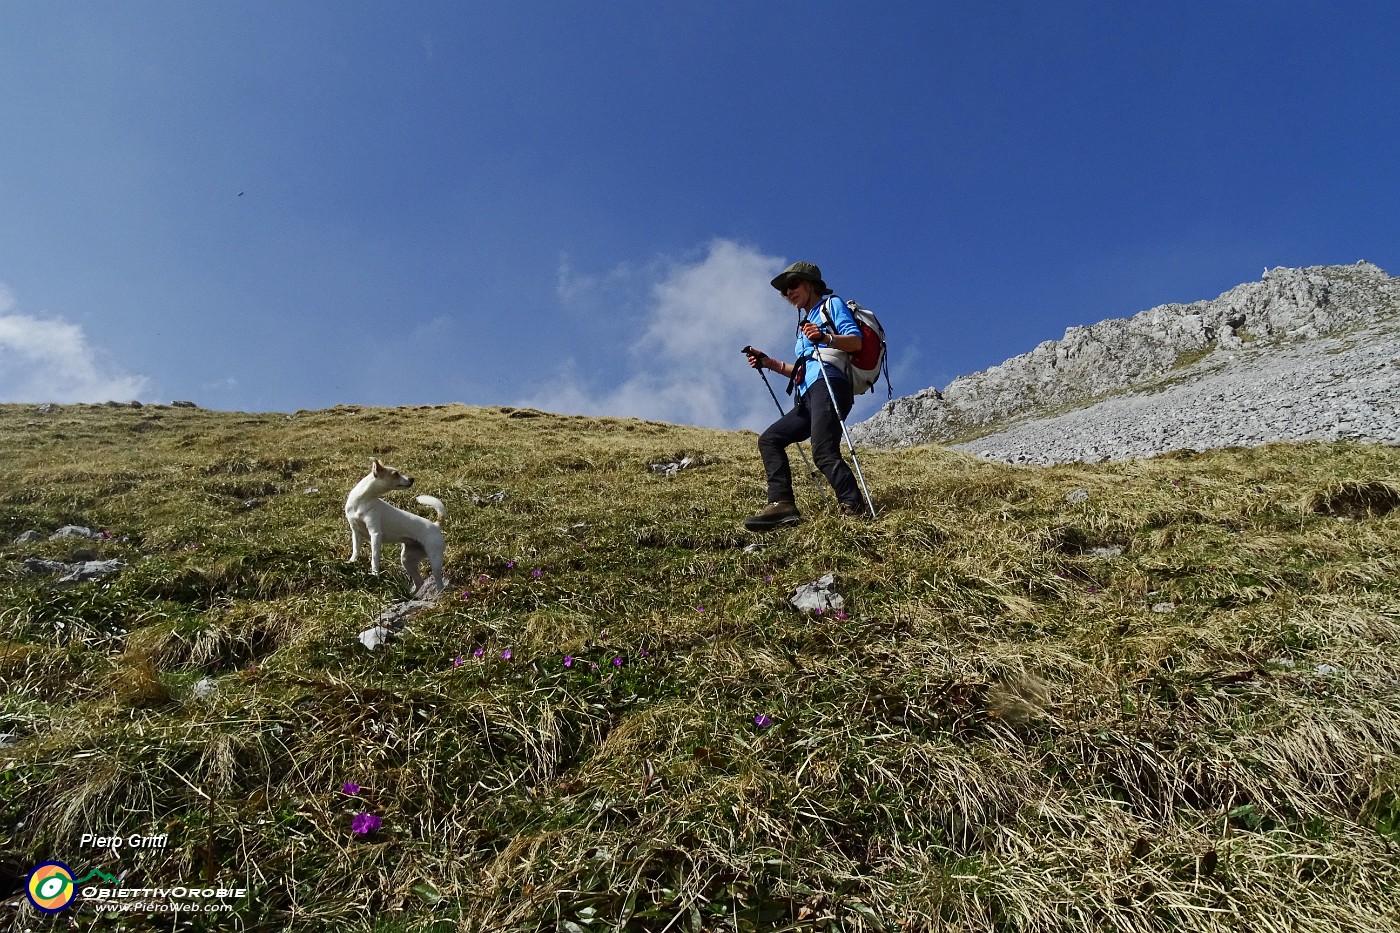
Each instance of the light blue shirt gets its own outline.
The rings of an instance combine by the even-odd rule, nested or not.
[[[828,296],[809,311],[803,320],[813,322],[829,333],[831,329],[823,312],[824,306],[833,323],[838,335],[861,335],[861,330],[843,300],[834,294]],[[794,352],[797,360],[814,359],[818,347],[800,333],[800,320]],[[804,372],[804,377],[797,390],[798,397],[804,396],[809,388],[822,380],[821,369],[815,365],[806,365]],[[828,376],[832,379],[848,380],[847,375],[839,365],[826,361],[824,365]]]

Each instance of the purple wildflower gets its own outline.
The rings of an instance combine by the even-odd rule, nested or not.
[[[760,728],[769,728],[772,724],[772,718],[766,714],[759,714],[754,717],[753,721],[756,726]]]
[[[573,656],[565,656],[563,662],[564,668],[572,668],[574,661]]]
[[[482,658],[484,655],[484,648],[479,647],[474,650],[472,654],[474,658]]]
[[[502,659],[507,660],[511,659],[512,655],[512,650],[508,648],[503,650],[501,655]]]
[[[532,578],[538,579],[543,576],[543,571],[538,568],[534,568],[531,573]]]
[[[623,664],[623,659],[620,657],[614,657],[611,662],[614,667],[621,667]]]
[[[382,819],[376,815],[365,812],[362,812],[355,815],[352,820],[352,831],[357,834],[362,835],[367,835],[377,830],[382,826]]]
[[[460,667],[464,662],[464,658],[458,656],[453,659],[453,667]]]
[[[361,789],[360,785],[352,781],[347,781],[342,786],[342,790],[346,795],[355,796],[359,794]]]

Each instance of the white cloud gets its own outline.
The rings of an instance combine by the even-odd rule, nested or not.
[[[627,263],[602,276],[578,275],[561,259],[557,292],[561,300],[585,309],[613,308],[605,333],[607,340],[627,332],[628,306],[637,301],[626,297],[645,283],[634,340],[624,342],[626,369],[609,381],[607,369],[616,367],[605,349],[584,362],[576,356],[563,361],[549,382],[550,387],[519,404],[557,412],[638,418],[719,428],[762,428],[777,417],[778,410],[756,372],[749,368],[741,349],[749,343],[781,359],[791,356],[792,313],[768,282],[787,262],[725,239],[712,242],[703,258],[687,262],[663,261],[640,267]],[[786,382],[769,373],[768,380],[785,405],[791,402],[781,393]]]
[[[135,400],[145,391],[148,381],[145,377],[126,374],[115,370],[102,360],[102,354],[89,344],[81,327],[59,319],[39,317],[16,312],[13,295],[0,284],[0,402],[44,402],[63,403]]]
[[[583,315],[632,305],[645,298],[647,285],[669,268],[669,263],[659,261],[647,266],[639,266],[630,262],[621,263],[605,274],[597,275],[577,272],[568,254],[561,254],[558,267],[555,294],[566,310],[579,315]]]

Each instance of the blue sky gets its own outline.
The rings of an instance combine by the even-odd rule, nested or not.
[[[895,391],[904,395],[998,363],[1077,326],[1171,302],[1210,298],[1273,267],[1370,261],[1400,273],[1400,2],[728,2],[93,2],[8,0],[0,15],[0,401],[192,400],[216,410],[287,411],[336,405],[517,405],[725,427],[760,427],[778,413],[739,349],[749,343],[790,359],[792,314],[766,280],[797,258],[819,263],[838,292],[878,310],[890,333]],[[865,418],[884,400],[883,385],[854,414]]]

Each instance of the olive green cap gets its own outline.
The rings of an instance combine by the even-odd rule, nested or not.
[[[832,290],[826,286],[819,267],[813,263],[799,261],[791,265],[771,281],[771,285],[780,292],[784,292],[793,279],[809,281],[817,285],[823,295],[832,294]]]

